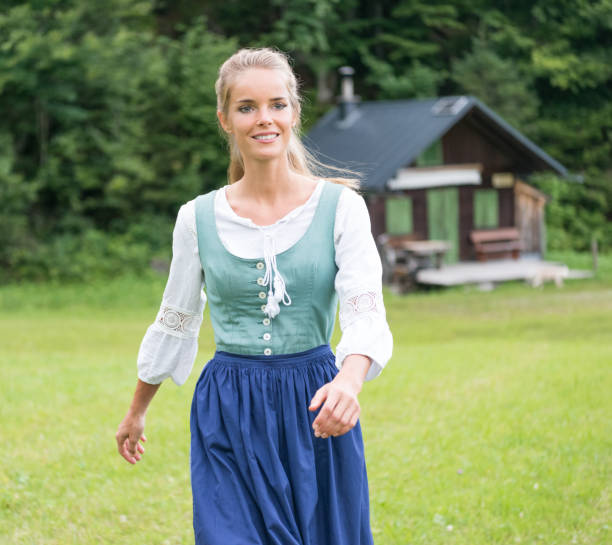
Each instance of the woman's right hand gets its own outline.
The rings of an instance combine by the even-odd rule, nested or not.
[[[134,464],[140,460],[145,450],[143,445],[138,441],[146,442],[146,438],[143,433],[145,424],[145,414],[132,414],[129,410],[127,414],[120,424],[116,434],[116,439],[119,453],[129,464]]]

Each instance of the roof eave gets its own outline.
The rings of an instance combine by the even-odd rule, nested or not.
[[[497,114],[474,96],[469,96],[472,103],[472,108],[467,108],[462,112],[461,118],[465,117],[474,107],[478,109],[498,125],[501,129],[527,149],[548,166],[552,170],[563,178],[572,181],[577,181],[576,176],[572,174],[559,162],[552,157],[513,127]]]

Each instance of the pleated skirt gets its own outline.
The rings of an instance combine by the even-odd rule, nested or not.
[[[335,365],[335,357],[327,344],[301,353],[273,356],[244,356],[217,351],[205,366],[196,386],[191,411],[191,479],[193,498],[193,519],[196,545],[373,545],[369,519],[368,485],[360,423],[343,436],[326,438],[316,438],[311,425],[319,411],[311,412],[307,408],[317,389],[334,378],[338,371]]]

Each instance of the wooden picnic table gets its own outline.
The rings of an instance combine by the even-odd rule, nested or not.
[[[383,278],[385,282],[391,284],[398,292],[403,293],[414,288],[416,277],[416,273],[420,270],[430,268],[440,268],[445,254],[450,250],[451,246],[449,242],[440,240],[424,240],[420,234],[413,233],[405,235],[394,235],[382,234],[377,239],[383,267]]]
[[[407,263],[412,264],[417,269],[434,267],[438,269],[441,268],[444,256],[451,248],[450,242],[439,240],[406,240],[399,243],[397,249],[405,254]]]

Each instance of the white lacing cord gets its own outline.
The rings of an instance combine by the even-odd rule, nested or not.
[[[286,285],[284,280],[277,267],[274,239],[268,234],[264,234],[264,258],[266,270],[264,277],[263,285],[269,286],[268,299],[264,311],[269,318],[273,318],[279,314],[281,301],[286,306],[291,305],[291,299],[286,290]]]

